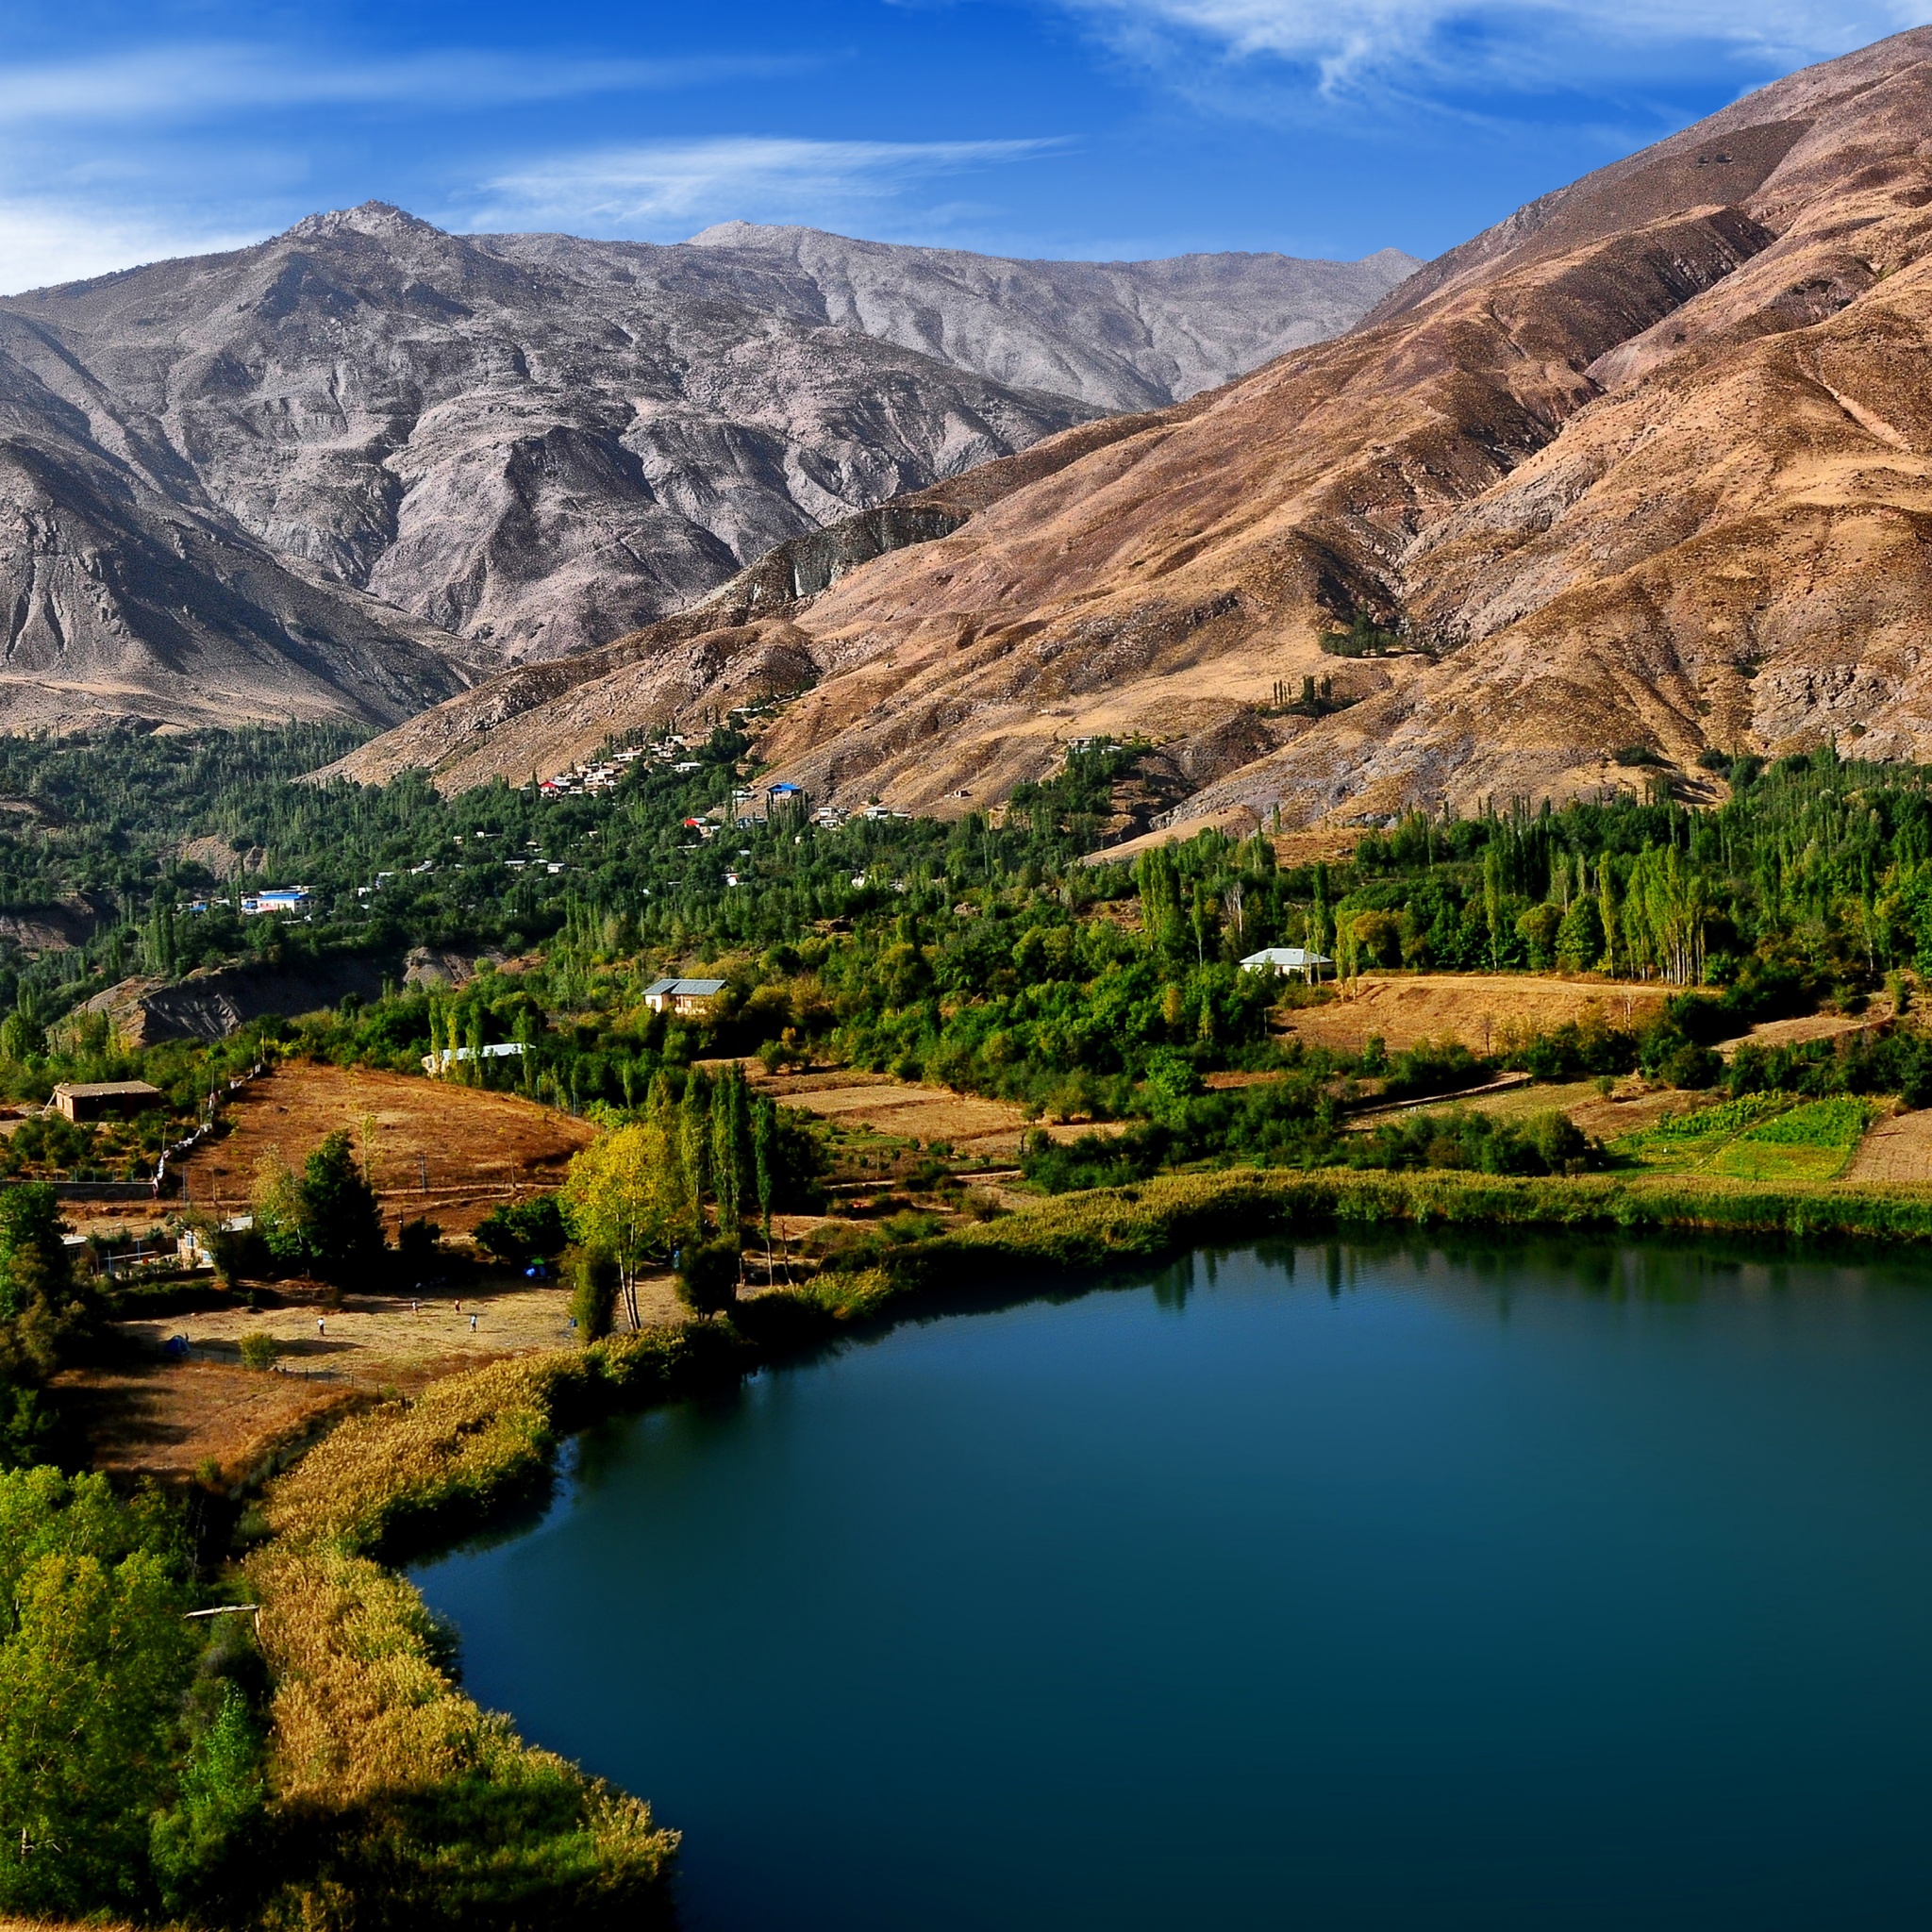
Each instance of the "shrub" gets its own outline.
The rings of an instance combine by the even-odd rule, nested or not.
[[[741,1266],[741,1249],[736,1239],[722,1237],[711,1241],[687,1242],[678,1253],[679,1297],[694,1311],[707,1314],[720,1312],[735,1304]]]
[[[1687,1042],[1674,1050],[1657,1069],[1657,1076],[1669,1086],[1684,1090],[1702,1090],[1715,1086],[1724,1072],[1723,1059],[1713,1050]]]
[[[573,1288],[568,1307],[585,1342],[600,1340],[610,1333],[619,1284],[619,1270],[616,1261],[603,1249],[575,1246],[565,1251],[561,1271]]]
[[[405,1222],[398,1229],[396,1251],[396,1271],[398,1278],[413,1286],[437,1277],[446,1262],[447,1255],[441,1244],[441,1229],[440,1224],[420,1217]]]
[[[508,1265],[521,1267],[533,1258],[553,1257],[561,1253],[570,1240],[557,1195],[549,1193],[497,1207],[478,1224],[474,1235],[478,1245]]]
[[[255,1228],[216,1228],[208,1238],[208,1247],[214,1263],[217,1281],[224,1287],[232,1288],[246,1279],[262,1279],[277,1272],[275,1258],[262,1234]]]
[[[264,1373],[274,1368],[282,1352],[281,1345],[273,1335],[263,1331],[255,1331],[242,1337],[238,1344],[241,1361],[245,1368]]]

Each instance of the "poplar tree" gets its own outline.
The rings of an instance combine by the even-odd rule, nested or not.
[[[756,1186],[768,1261],[768,1276],[771,1269],[772,1212],[776,1163],[776,1117],[774,1104],[768,1098],[760,1098],[755,1111],[753,1129],[753,1152]]]
[[[747,1087],[741,1065],[728,1066],[711,1099],[711,1166],[721,1230],[735,1239],[742,1218],[744,1157],[748,1136]]]
[[[678,1154],[684,1173],[691,1215],[691,1240],[702,1240],[704,1231],[703,1204],[708,1191],[709,1136],[707,1077],[695,1067],[688,1072],[679,1114]]]

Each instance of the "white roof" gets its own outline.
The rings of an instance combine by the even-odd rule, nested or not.
[[[1241,960],[1241,967],[1255,969],[1273,967],[1285,970],[1297,970],[1332,964],[1332,960],[1326,956],[1299,947],[1275,947],[1264,949]]]

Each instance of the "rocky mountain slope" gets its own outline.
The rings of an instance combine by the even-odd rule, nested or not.
[[[1165,399],[1302,335],[1346,325],[1413,265],[1393,254],[1358,266],[1235,256],[1095,271],[1083,264],[1008,264],[762,229],[666,248],[540,237],[456,237],[377,203],[308,220],[257,248],[146,268],[0,301],[0,580],[8,594],[0,724],[77,724],[127,715],[172,723],[342,712],[390,723],[506,664],[597,645],[701,596],[776,543],[1017,450],[1123,403]]]
[[[1356,262],[1310,260],[1272,254],[1198,254],[1140,263],[1023,260],[857,241],[808,228],[729,223],[703,231],[692,242],[720,261],[783,277],[824,322],[924,353],[1010,385],[1071,395],[1108,411],[1142,409],[1180,401],[1245,374],[1286,351],[1341,333],[1423,264],[1398,250],[1385,249]]]
[[[1629,778],[1620,750],[1686,765],[1703,749],[1782,751],[1822,744],[1932,758],[1932,668],[1924,631],[1932,587],[1932,29],[1919,29],[1776,83],[1688,131],[1531,205],[1398,288],[1360,326],[1055,463],[1051,442],[1028,456],[1033,469],[942,539],[877,558],[783,611],[720,610],[717,627],[649,632],[629,648],[657,668],[636,712],[612,703],[606,728],[711,705],[707,653],[733,635],[733,661],[781,643],[801,694],[766,737],[766,755],[819,795],[958,810],[1051,768],[1068,736],[1154,736],[1198,787],[1182,814],[1247,823],[1279,806],[1287,822],[1378,817],[1410,803],[1567,793]],[[1359,619],[1401,633],[1398,656],[1324,656],[1318,640]],[[1274,703],[1279,685],[1327,675],[1338,708],[1308,717]],[[488,731],[445,759],[445,783],[488,774]],[[519,765],[545,741],[541,720],[520,716]]]

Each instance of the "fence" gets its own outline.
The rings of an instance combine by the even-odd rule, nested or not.
[[[132,1180],[83,1179],[71,1174],[50,1182],[58,1198],[85,1200],[158,1200],[176,1191],[170,1185],[168,1167],[171,1158],[186,1156],[215,1133],[218,1125],[215,1105],[218,1095],[210,1093],[208,1116],[186,1136],[165,1148],[158,1158],[152,1178]],[[225,1093],[232,1094],[269,1071],[267,1061],[258,1061],[244,1074],[231,1077],[226,1083]],[[29,1184],[17,1176],[0,1183],[6,1187]],[[180,1186],[185,1199],[185,1180]]]

